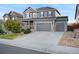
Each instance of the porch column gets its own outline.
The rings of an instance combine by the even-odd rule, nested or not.
[[[36,22],[32,23],[34,24],[34,31],[38,30],[36,28]]]
[[[29,24],[29,29],[30,27],[30,21],[28,22]]]
[[[33,11],[32,13],[32,19],[33,17]]]
[[[54,31],[55,26],[54,23],[55,21],[53,19],[53,33]]]

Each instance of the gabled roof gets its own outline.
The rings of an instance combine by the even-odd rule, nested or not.
[[[23,15],[19,13],[14,11],[10,11],[9,14],[10,15],[20,17],[21,17],[22,19]]]
[[[36,9],[38,10],[42,10],[53,9],[55,10],[55,8],[47,7],[43,7]]]
[[[23,14],[22,16],[21,14],[14,11],[10,11],[10,12],[3,15],[3,17],[12,16],[16,16],[22,18],[23,18]]]
[[[54,10],[58,12],[60,14],[58,10],[54,8],[50,7],[44,7],[33,9],[32,7],[28,7],[28,8],[24,10],[24,12],[30,9],[32,10],[30,11],[38,12],[40,10]]]
[[[24,12],[31,10],[31,11],[36,12],[37,12],[37,10],[32,8],[33,7],[29,7],[25,9]]]
[[[2,16],[5,17],[9,16],[8,15],[8,13],[6,13]]]
[[[57,9],[50,7],[40,7],[42,8],[37,8],[37,12],[39,10],[54,10],[58,12],[60,15],[60,13]]]

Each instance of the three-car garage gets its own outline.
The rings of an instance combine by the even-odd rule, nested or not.
[[[35,25],[35,30],[38,31],[53,31],[60,32],[64,32],[65,30],[66,23],[62,22],[61,23],[57,23],[53,24],[52,22],[36,22]]]
[[[54,18],[49,18],[45,19],[47,18],[43,19],[36,19],[34,23],[34,30],[37,31],[45,31],[58,32],[63,32],[67,30],[67,24],[68,18],[66,17],[58,17]]]

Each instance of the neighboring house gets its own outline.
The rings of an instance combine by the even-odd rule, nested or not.
[[[14,11],[10,11],[10,12],[3,15],[4,20],[6,20],[10,18],[13,20],[16,19],[16,20],[19,19],[17,20],[22,19],[23,19],[23,15]]]
[[[28,7],[28,8],[24,10],[23,15],[23,19],[21,19],[22,24],[23,28],[31,28],[33,32],[34,31],[60,31],[58,32],[62,31],[66,31],[67,29],[67,25],[68,17],[66,16],[61,16],[60,12],[56,9],[54,8],[48,7],[44,7],[33,9],[35,8]],[[64,10],[63,9],[63,11],[64,11]]]

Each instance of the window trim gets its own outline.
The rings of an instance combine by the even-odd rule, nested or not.
[[[40,17],[44,17],[44,12],[40,12]]]
[[[30,14],[28,13],[26,13],[26,18],[30,18]]]
[[[51,17],[52,16],[52,12],[50,11],[48,11],[48,17]]]
[[[44,13],[44,17],[48,17],[48,12],[46,10]]]

